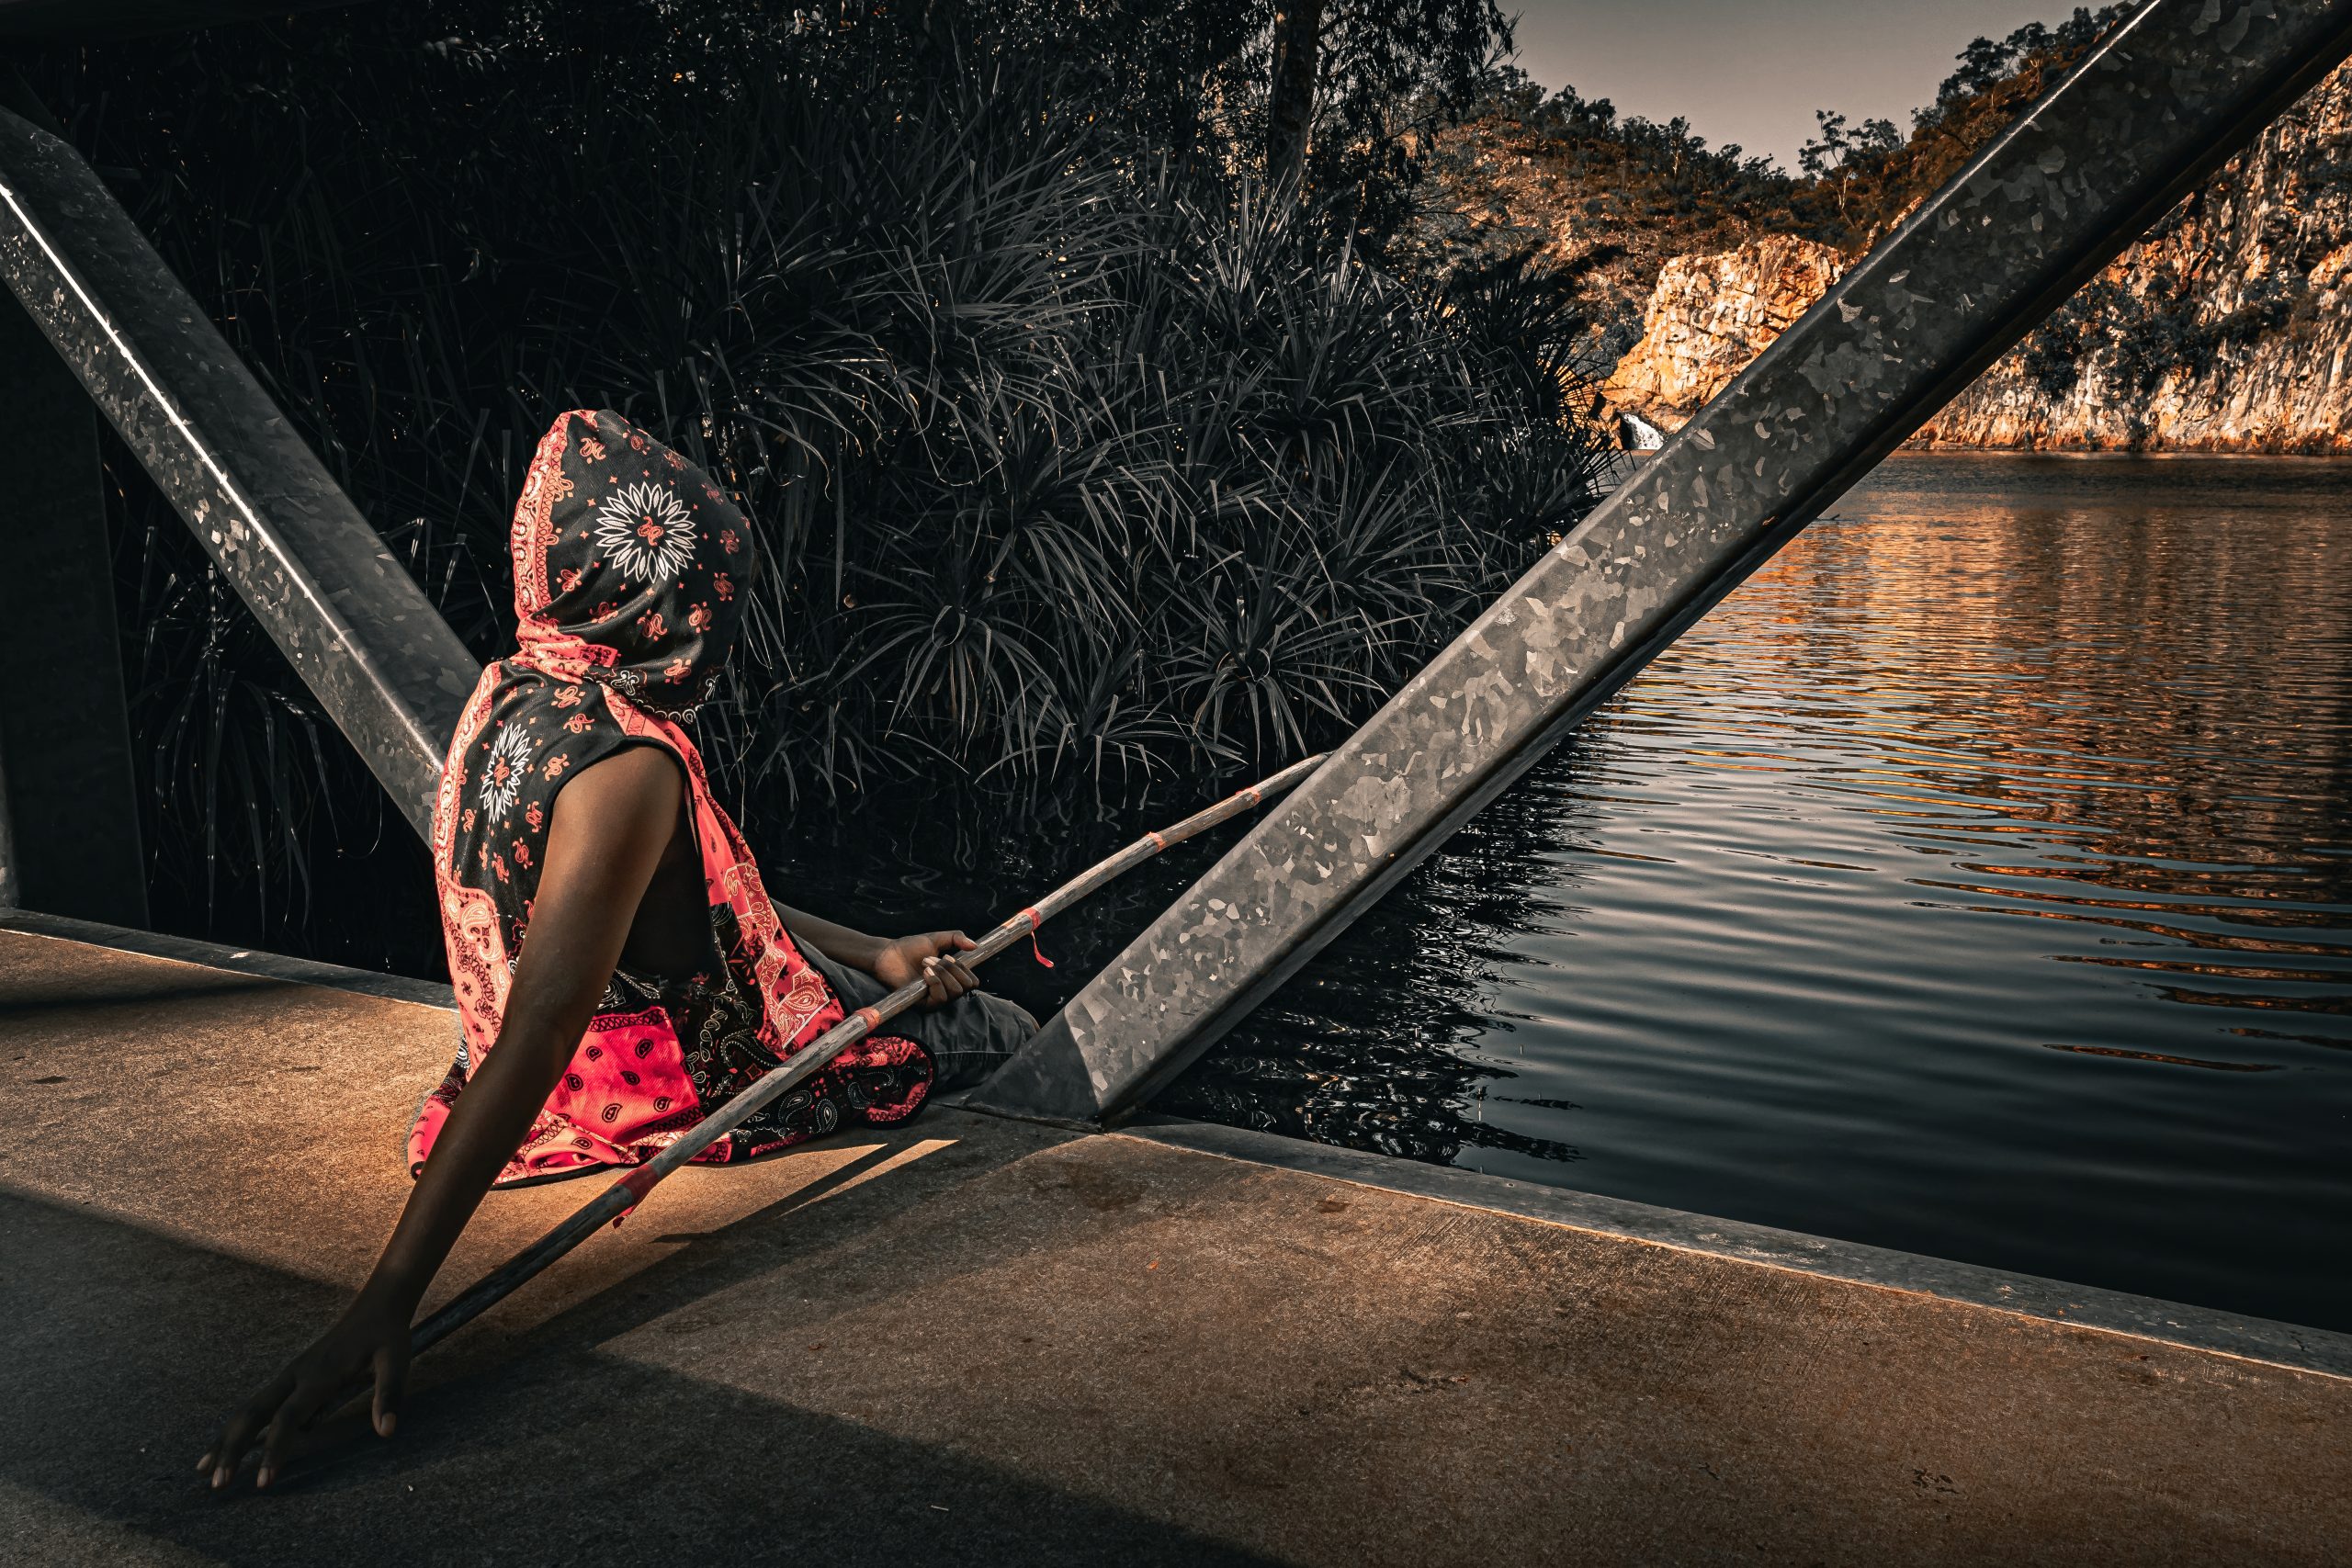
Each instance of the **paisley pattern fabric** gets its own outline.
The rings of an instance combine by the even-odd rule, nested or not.
[[[648,1159],[711,1110],[842,1018],[842,1003],[785,931],[736,826],[712,797],[700,755],[685,728],[721,674],[758,562],[753,531],[711,478],[684,457],[608,411],[562,414],[539,444],[512,525],[518,651],[487,668],[462,716],[441,776],[432,838],[437,897],[461,1030],[461,1048],[447,1079],[427,1097],[408,1139],[412,1171],[421,1168],[457,1094],[497,1040],[514,963],[526,938],[556,795],[570,776],[630,745],[656,746],[680,761],[708,897],[714,955],[710,973],[660,980],[617,974],[567,1070],[498,1184]],[[932,1089],[933,1062],[915,1041],[876,1035],[843,1055],[788,1105],[770,1108],[696,1157],[716,1163],[763,1153],[850,1122],[891,1123],[913,1113]]]

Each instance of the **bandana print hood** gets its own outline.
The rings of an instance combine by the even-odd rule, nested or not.
[[[605,684],[642,708],[689,714],[709,696],[733,645],[741,616],[742,595],[759,570],[755,536],[741,514],[704,470],[612,413],[565,414],[542,447],[526,482],[512,536],[520,657],[547,673]]]
[[[712,1109],[842,1017],[842,1005],[783,928],[739,830],[712,797],[700,755],[684,726],[721,676],[758,564],[754,533],[709,474],[610,411],[562,414],[538,446],[512,527],[518,651],[487,668],[463,715],[443,772],[433,830],[436,891],[462,1033],[457,1063],[424,1102],[409,1139],[412,1170],[421,1168],[458,1093],[497,1040],[514,961],[526,935],[549,823],[561,785],[592,763],[634,744],[659,747],[679,761],[709,899],[715,971],[652,987],[618,975],[567,1070],[500,1183],[648,1159]],[[876,1036],[698,1157],[718,1162],[768,1151],[854,1121],[881,1125],[910,1115],[929,1092],[933,1067],[919,1044]]]

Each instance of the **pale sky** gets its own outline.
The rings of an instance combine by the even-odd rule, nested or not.
[[[1713,146],[1737,141],[1749,153],[1770,153],[1793,174],[1800,145],[1814,133],[1815,108],[1841,109],[1852,121],[1886,117],[1907,133],[1911,110],[1930,101],[1959,51],[1976,35],[2001,37],[2028,21],[2055,22],[2072,12],[2071,0],[2037,4],[2000,0],[1500,0],[1505,14],[1518,13],[1519,67],[1549,90],[1571,84],[1584,96],[1611,98],[1622,114],[1664,121],[1680,114]]]

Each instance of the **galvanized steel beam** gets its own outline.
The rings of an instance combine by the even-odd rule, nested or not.
[[[60,140],[0,110],[0,274],[307,684],[422,836],[427,833],[439,762],[481,668],[78,153]]]
[[[983,1109],[1092,1124],[1135,1110],[1675,637],[2352,50],[2352,0],[2152,0],[1851,270],[1661,450],[1361,728],[1332,758],[1120,954],[973,1098]]]

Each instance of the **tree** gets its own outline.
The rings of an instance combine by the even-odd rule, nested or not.
[[[1512,27],[1494,0],[1263,0],[1259,36],[1267,39],[1263,152],[1265,179],[1302,199],[1313,189],[1328,197],[1358,186],[1349,207],[1358,229],[1383,230],[1394,215],[1385,210],[1413,173],[1412,132],[1440,119],[1459,118],[1489,85],[1498,59],[1512,48]]]
[[[1227,171],[1255,167],[1267,185],[1327,213],[1332,231],[1378,250],[1408,215],[1426,131],[1462,116],[1490,85],[1513,33],[1498,0],[822,0],[823,26],[808,28],[811,41],[825,51],[902,58],[910,73],[930,50],[1053,69],[1056,97],[1111,117],[1144,146],[1181,166],[1196,162]],[[680,37],[770,26],[756,18],[783,14],[722,0],[631,0]]]
[[[1890,119],[1871,118],[1853,127],[1843,113],[1817,109],[1818,136],[1805,142],[1800,150],[1800,168],[1806,176],[1833,185],[1837,190],[1840,223],[1850,224],[1848,202],[1854,178],[1859,174],[1872,173],[1904,144],[1904,139]]]
[[[1272,23],[1272,74],[1268,112],[1265,172],[1269,186],[1295,191],[1303,182],[1313,116],[1325,0],[1284,0]]]

